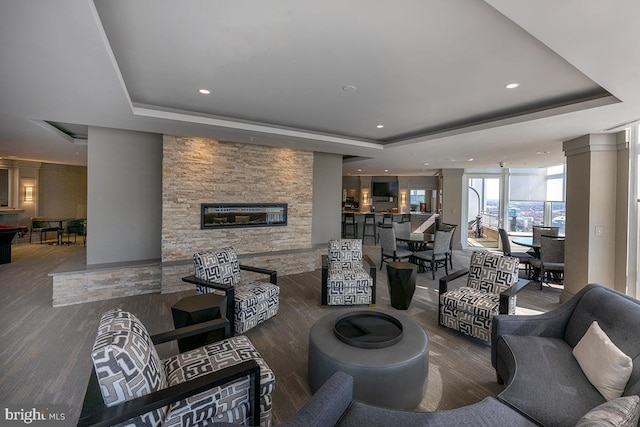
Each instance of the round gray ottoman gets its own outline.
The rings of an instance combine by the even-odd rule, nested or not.
[[[408,316],[395,312],[379,309],[354,309],[337,311],[320,319],[312,326],[309,337],[308,373],[311,390],[315,393],[326,380],[335,372],[342,371],[354,377],[354,398],[371,404],[400,409],[414,409],[421,403],[426,391],[428,379],[428,338],[424,330]],[[379,313],[394,318],[402,327],[402,334],[400,339],[385,348],[362,348],[351,345],[336,336],[334,329],[335,322],[350,314],[361,315],[366,312]]]

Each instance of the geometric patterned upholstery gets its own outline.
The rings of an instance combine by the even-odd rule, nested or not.
[[[221,249],[194,254],[195,278],[225,284],[234,285],[235,292],[234,299],[235,314],[234,319],[234,329],[236,335],[241,335],[258,324],[276,315],[279,308],[279,287],[273,283],[258,281],[242,281],[240,275],[240,267],[234,247],[226,247]],[[196,285],[197,294],[214,293],[219,292],[212,288]]]
[[[276,377],[246,336],[233,337],[187,352],[173,356],[163,361],[159,359],[155,348],[143,324],[134,315],[116,308],[102,315],[92,354],[95,369],[105,405],[109,406],[208,374],[250,359],[256,360],[260,368],[260,392],[261,426],[271,426],[272,394]],[[249,377],[225,385],[213,388],[207,391],[129,420],[119,425],[134,426],[176,426],[206,425],[212,422],[224,422],[246,424],[249,411]]]
[[[101,317],[95,342],[91,354],[104,402],[107,407],[166,388],[167,384],[166,376],[155,348],[143,324],[133,315],[127,312],[116,309],[107,312]],[[159,426],[165,417],[166,408],[161,408],[132,419],[126,424],[155,426]]]
[[[362,239],[335,239],[329,241],[328,254],[327,305],[351,305],[372,304],[372,289],[375,281],[363,267]]]
[[[260,394],[261,426],[270,426],[271,422],[272,394],[275,383],[275,376],[246,336],[236,336],[198,348],[194,350],[176,355],[163,361],[168,381],[170,386],[181,383],[247,360],[255,359],[260,367]],[[236,382],[212,389],[171,405],[164,424],[166,426],[196,425],[206,420],[213,422],[225,422],[237,424],[246,424],[249,407],[249,377]]]
[[[449,290],[440,295],[440,322],[446,326],[471,336],[487,341],[491,341],[491,325],[493,316],[499,314],[500,294],[509,288],[518,281],[518,259],[495,254],[488,252],[474,252],[471,257],[467,286]],[[515,314],[516,301],[514,295],[509,302],[509,314]]]

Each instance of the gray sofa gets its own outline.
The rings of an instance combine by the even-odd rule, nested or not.
[[[498,399],[543,426],[573,426],[589,411],[606,401],[586,377],[572,352],[591,324],[595,320],[615,345],[633,360],[633,369],[622,396],[640,395],[640,301],[600,285],[590,284],[557,308],[541,315],[531,316],[512,315],[495,317],[492,326],[492,341],[491,360],[497,374],[499,382],[504,381],[506,388],[498,395]]]
[[[515,427],[536,426],[531,421],[506,405],[493,398],[487,398],[476,404],[452,410],[445,410],[430,412],[422,412],[390,409],[372,405],[353,399],[353,378],[342,372],[337,372],[327,380],[306,405],[292,417],[278,427],[326,427],[330,426],[345,427],[385,427],[394,426],[411,427],[426,426],[487,427],[506,426]]]

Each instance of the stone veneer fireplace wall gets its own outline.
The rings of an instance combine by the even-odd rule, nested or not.
[[[241,263],[276,270],[280,276],[319,269],[321,254],[326,252],[326,246],[316,247],[312,246],[312,210],[314,153],[306,151],[218,141],[212,139],[163,136],[162,193],[162,224],[161,259],[86,266],[66,266],[50,274],[53,279],[53,307],[158,292],[166,293],[193,289],[193,285],[182,282],[181,278],[193,273],[193,253],[226,246],[236,247]],[[200,229],[201,203],[288,203],[288,226],[226,229]],[[252,277],[244,271],[243,277]]]
[[[194,253],[232,245],[241,257],[241,263],[277,270],[280,276],[316,269],[321,253],[312,247],[313,152],[283,148],[220,141],[203,138],[165,135],[163,141],[163,203],[162,226],[162,293],[190,289],[192,285],[181,283],[181,277],[193,273],[192,257]],[[226,229],[200,229],[201,203],[288,203],[288,226]]]

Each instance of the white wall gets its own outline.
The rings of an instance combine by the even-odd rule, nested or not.
[[[316,244],[327,243],[331,238],[340,238],[341,228],[342,181],[342,156],[314,152],[313,191],[312,238],[312,244]]]
[[[87,265],[95,264],[153,259],[159,259],[161,254],[162,196],[162,135],[94,127],[90,127],[88,138],[88,190],[87,225],[88,229],[87,250]]]

